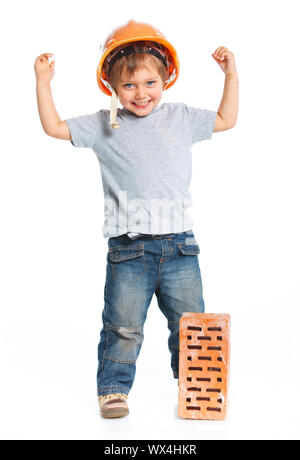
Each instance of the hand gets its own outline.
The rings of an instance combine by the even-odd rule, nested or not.
[[[53,54],[51,53],[44,53],[36,58],[34,66],[36,77],[38,81],[44,83],[48,83],[51,81],[54,76],[55,61],[53,60],[49,65],[49,60],[48,62],[49,57],[53,56]]]
[[[219,46],[212,55],[213,57],[219,65],[224,73],[227,74],[237,74],[235,59],[233,53],[225,47]]]

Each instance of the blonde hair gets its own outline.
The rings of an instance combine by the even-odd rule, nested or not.
[[[164,87],[166,79],[168,75],[167,69],[162,61],[158,58],[150,54],[140,53],[136,53],[128,56],[124,56],[116,62],[113,66],[111,70],[108,74],[108,78],[109,82],[113,89],[117,92],[117,86],[120,80],[125,76],[130,78],[135,72],[138,68],[144,65],[151,64],[155,66],[161,78]]]

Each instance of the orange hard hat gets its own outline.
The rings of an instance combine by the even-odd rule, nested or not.
[[[166,66],[168,74],[167,80],[163,89],[168,89],[174,84],[178,77],[179,73],[179,59],[176,50],[172,45],[158,29],[149,24],[143,23],[139,23],[131,19],[128,23],[113,30],[111,34],[106,38],[100,62],[97,68],[97,81],[100,89],[107,95],[112,95],[112,89],[107,79],[107,75],[109,67],[109,59],[112,63],[111,55],[115,57],[117,53],[136,42],[144,42],[149,45],[154,44],[153,48],[148,45],[149,54],[153,54],[162,59]],[[160,44],[156,47],[155,48],[155,44]],[[113,52],[115,49],[115,56]]]

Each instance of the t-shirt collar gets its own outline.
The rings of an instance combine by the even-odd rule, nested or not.
[[[140,118],[144,118],[145,117],[140,117],[133,112],[124,107],[122,107],[122,111],[124,111],[124,112],[136,117]],[[151,112],[147,115],[146,116],[146,117],[151,116],[152,113],[154,113],[160,109],[160,106],[158,105],[153,108]]]

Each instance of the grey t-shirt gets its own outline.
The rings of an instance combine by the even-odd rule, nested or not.
[[[109,123],[110,111],[104,109],[92,114],[66,119],[72,138],[72,144],[76,147],[90,148],[96,153],[100,166],[104,195],[104,223],[102,230],[105,238],[113,237],[125,234],[154,234],[177,233],[192,229],[193,224],[187,210],[193,204],[189,190],[192,172],[192,145],[199,141],[211,139],[216,119],[216,111],[192,107],[182,103],[165,103],[155,107],[148,116],[140,117],[124,108],[117,110],[117,121],[120,125],[120,129],[112,129]]]

